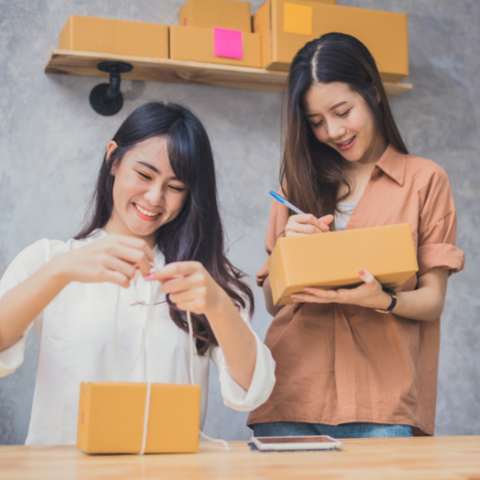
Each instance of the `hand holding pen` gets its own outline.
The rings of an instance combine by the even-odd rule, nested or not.
[[[290,216],[286,226],[285,231],[287,237],[296,236],[319,233],[324,233],[329,231],[329,225],[335,217],[331,214],[318,218],[311,214],[306,214],[286,200],[285,198],[273,191],[269,193],[278,201],[286,206],[291,210],[297,214]]]

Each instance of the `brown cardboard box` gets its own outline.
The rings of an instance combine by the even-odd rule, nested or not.
[[[260,39],[260,35],[251,33],[246,33],[242,32],[243,50],[243,58],[240,59],[216,56],[214,53],[214,30],[202,28],[174,26],[170,26],[170,58],[176,60],[222,64],[261,68],[262,63],[261,58]]]
[[[408,63],[408,30],[406,14],[327,4],[321,2],[298,0],[267,0],[258,10],[253,17],[254,32],[262,34],[262,55],[264,68],[275,70],[288,70],[295,55],[306,43],[326,33],[333,32],[345,33],[354,36],[364,43],[375,58],[382,80],[390,82],[398,82],[409,74]],[[297,14],[305,17],[309,14],[311,19],[306,19],[309,23],[311,33],[305,28],[303,34],[284,31],[286,23],[290,23]],[[294,12],[288,18],[284,18],[285,8],[289,12]]]
[[[330,289],[361,284],[358,274],[359,269],[366,269],[381,283],[392,288],[397,288],[418,271],[418,267],[413,239],[409,223],[396,225],[349,230],[296,237],[280,238],[277,242],[268,261],[270,280],[274,305],[279,306],[292,303],[289,296],[293,293],[302,291],[304,287],[313,286]]]
[[[60,49],[111,54],[156,58],[168,58],[168,25],[131,21],[118,20],[85,16],[71,15],[60,33],[59,44]]]
[[[222,28],[242,31],[248,33],[252,32],[250,12],[250,3],[245,1],[219,0],[187,0],[185,4],[179,9],[179,25],[182,26],[206,28]]]
[[[139,453],[142,446],[147,383],[136,383],[94,382],[96,383],[81,383],[77,438],[77,447],[84,452],[92,454],[105,453],[117,454],[124,453]],[[146,453],[184,453],[197,452],[199,443],[201,387],[196,385],[152,384],[151,391],[146,448]]]

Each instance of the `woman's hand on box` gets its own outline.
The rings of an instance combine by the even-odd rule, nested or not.
[[[359,277],[364,283],[357,287],[352,289],[325,290],[320,288],[312,287],[304,288],[304,293],[293,294],[291,297],[295,303],[319,303],[323,304],[327,303],[350,304],[371,308],[385,309],[388,308],[392,300],[390,295],[382,290],[381,284],[375,279],[373,275],[364,270],[358,270]]]
[[[334,216],[329,214],[322,217],[318,218],[311,214],[301,214],[290,216],[285,229],[286,236],[289,237],[320,233],[324,233],[329,231],[329,224],[334,220]]]

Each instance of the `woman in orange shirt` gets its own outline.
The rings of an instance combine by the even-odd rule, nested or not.
[[[291,296],[295,304],[277,308],[273,307],[267,265],[257,274],[257,282],[263,286],[268,310],[275,317],[264,340],[276,360],[276,384],[270,399],[251,414],[248,421],[256,436],[328,434],[338,438],[354,437],[409,436],[413,434],[433,434],[435,414],[441,315],[444,307],[448,276],[464,267],[464,253],[455,247],[456,216],[448,178],[444,170],[432,161],[409,155],[393,118],[375,62],[367,48],[354,37],[331,32],[306,44],[293,59],[288,79],[287,130],[281,174],[281,194],[307,214],[294,215],[278,202],[273,204],[266,239],[267,252],[271,252],[278,237],[405,223],[411,225],[420,271],[394,292],[386,289],[367,271],[359,270],[359,288],[332,291],[310,288]]]

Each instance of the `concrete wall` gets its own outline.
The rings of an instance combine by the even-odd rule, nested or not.
[[[280,156],[280,133],[281,95],[222,88],[130,81],[121,83],[125,99],[124,109],[117,115],[109,118],[98,116],[89,106],[88,94],[100,80],[92,78],[43,74],[43,70],[51,52],[57,45],[58,34],[70,13],[173,24],[183,0],[106,0],[99,2],[92,0],[0,0],[0,275],[19,251],[41,237],[67,239],[78,231],[106,144],[125,117],[137,106],[150,99],[181,102],[190,107],[204,123],[213,143],[219,178],[220,199],[230,246],[230,259],[252,277],[266,258],[263,242],[271,202],[266,192],[277,187]],[[477,286],[480,282],[480,245],[478,238],[480,219],[478,200],[480,138],[478,131],[480,96],[479,83],[480,3],[476,0],[338,0],[338,4],[409,13],[410,58],[412,91],[392,101],[393,110],[410,152],[435,160],[447,170],[451,180],[459,216],[458,245],[466,251],[467,269],[450,280],[443,322],[436,434],[480,434],[479,378],[480,304]],[[0,380],[0,444],[23,443],[27,432],[38,354],[38,341],[32,334],[28,339],[28,353],[25,363],[15,374]],[[245,427],[246,415],[228,410],[221,402],[216,376],[213,369],[206,434],[229,439],[247,439],[251,431]],[[265,311],[260,290],[255,287],[257,306],[253,326],[263,338],[271,319]],[[263,0],[253,0],[252,12],[259,7]]]

